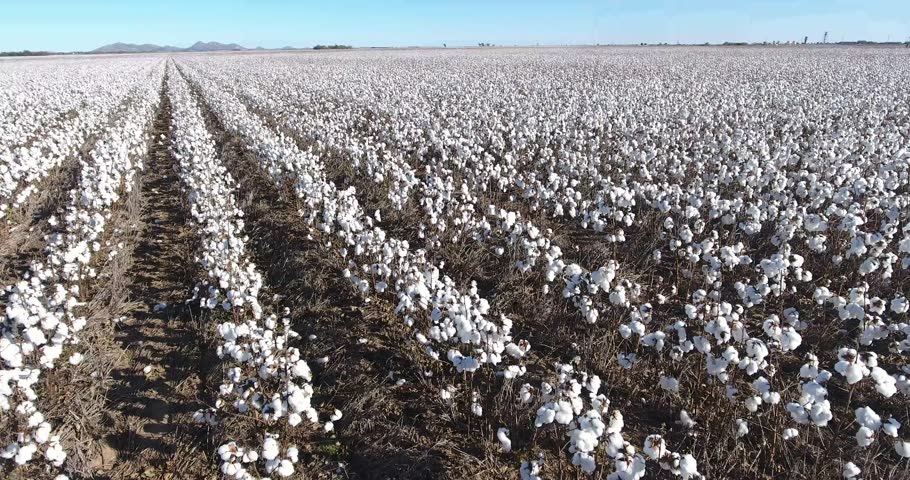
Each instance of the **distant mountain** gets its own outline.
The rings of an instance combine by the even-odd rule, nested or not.
[[[181,48],[170,46],[160,46],[152,44],[131,44],[118,42],[112,44],[106,45],[91,51],[90,53],[142,53],[165,52],[172,52],[181,51]]]
[[[242,51],[247,49],[235,43],[228,44],[224,44],[217,42],[203,42],[199,41],[183,51],[200,52],[227,51]]]
[[[172,52],[204,52],[227,51],[242,51],[247,49],[235,43],[227,44],[216,42],[204,42],[200,41],[187,48],[182,48],[171,46],[162,46],[151,44],[131,44],[118,42],[98,48],[89,52],[101,54],[106,53],[110,54],[119,53],[149,53]]]

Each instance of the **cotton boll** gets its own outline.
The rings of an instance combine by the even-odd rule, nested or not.
[[[653,460],[658,460],[664,456],[667,452],[666,443],[660,435],[650,435],[645,439],[643,451],[647,455]]]
[[[874,439],[874,432],[870,429],[862,425],[858,430],[855,436],[858,447],[867,447],[873,443]]]
[[[749,430],[748,425],[746,421],[742,419],[736,419],[736,439],[740,438],[748,434]]]
[[[680,458],[679,467],[680,475],[683,480],[695,479],[701,477],[697,469],[697,463],[694,457],[690,454],[685,454]]]
[[[512,445],[511,441],[508,437],[509,433],[509,430],[505,428],[499,428],[497,431],[497,438],[501,445],[501,450],[503,453],[507,453],[511,451]]]
[[[910,458],[910,442],[899,440],[894,443],[894,450],[900,457],[905,458]]]
[[[596,462],[594,457],[587,453],[583,452],[575,452],[572,458],[572,464],[581,467],[584,472],[589,474],[594,472],[596,468]]]
[[[862,471],[852,462],[847,462],[843,468],[843,476],[847,479],[851,479],[857,477]]]
[[[520,467],[520,472],[521,480],[543,480],[540,476],[540,462],[536,460],[530,461],[523,461]]]
[[[475,391],[472,393],[472,397],[471,410],[472,414],[479,417],[483,416],[483,409],[481,404],[479,403],[480,397],[479,393]]]
[[[782,438],[786,441],[797,437],[799,433],[797,429],[791,428],[787,428],[783,430],[782,434]]]
[[[660,377],[659,384],[662,389],[670,392],[677,393],[679,392],[679,381],[673,377],[661,375]]]
[[[892,437],[897,437],[901,424],[899,421],[892,417],[882,424],[882,431],[886,434]]]
[[[38,448],[36,444],[30,442],[20,446],[13,459],[17,465],[23,465],[31,461]]]
[[[288,460],[281,460],[281,461],[278,467],[275,471],[280,477],[287,477],[291,476],[294,472],[294,466],[292,462]]]
[[[694,427],[696,423],[690,416],[686,410],[681,410],[679,416],[680,417],[677,423],[681,426],[686,429],[690,429]]]
[[[880,416],[873,410],[867,406],[855,409],[855,414],[856,420],[858,424],[871,430],[872,431],[878,431],[882,424]]]
[[[272,436],[266,436],[262,446],[262,458],[266,460],[273,460],[277,458],[279,454],[279,446],[277,440]]]
[[[907,312],[910,308],[910,302],[905,297],[901,296],[896,296],[890,303],[890,308],[893,313],[898,314],[902,314]]]

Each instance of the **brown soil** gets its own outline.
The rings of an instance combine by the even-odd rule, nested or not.
[[[154,142],[142,178],[141,240],[136,249],[134,267],[129,273],[128,297],[133,308],[125,314],[116,331],[116,340],[123,352],[122,361],[112,373],[113,385],[108,394],[111,421],[110,434],[104,439],[101,452],[94,464],[97,473],[111,479],[140,478],[203,478],[200,472],[215,472],[213,461],[209,458],[214,449],[204,435],[204,429],[194,424],[191,413],[204,407],[203,366],[212,363],[203,358],[199,343],[202,339],[197,315],[185,304],[196,276],[195,264],[192,259],[196,234],[190,226],[178,178],[176,161],[170,153],[169,127],[171,114],[167,96],[162,88],[162,100],[153,131]]]

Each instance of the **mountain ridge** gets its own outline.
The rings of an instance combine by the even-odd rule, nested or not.
[[[208,42],[198,41],[191,46],[184,48],[176,47],[168,45],[161,46],[154,44],[134,44],[118,42],[102,46],[87,53],[162,53],[185,52],[205,52],[228,51],[239,51],[252,50],[235,43],[226,44],[218,42]],[[255,49],[262,49],[260,46]]]

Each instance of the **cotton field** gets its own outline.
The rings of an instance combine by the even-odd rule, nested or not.
[[[910,478],[910,281],[910,49],[819,46],[386,50],[269,53],[79,56],[0,61],[0,255],[5,316],[0,324],[0,471],[4,478],[210,478],[214,479],[339,478],[699,479],[704,478]]]

